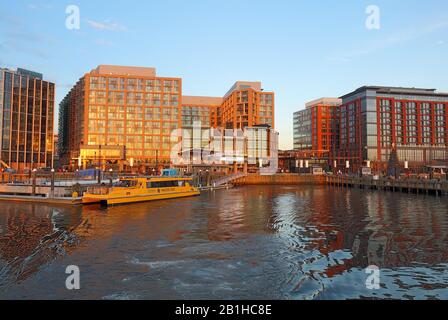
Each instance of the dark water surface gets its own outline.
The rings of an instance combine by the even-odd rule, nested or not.
[[[357,190],[331,189],[326,187],[258,186],[205,193],[199,197],[139,204],[103,209],[98,207],[70,208],[28,204],[0,203],[0,299],[207,299],[330,299],[365,298],[448,299],[448,198]],[[65,286],[67,265],[77,265],[81,272],[81,291],[68,291]],[[368,276],[364,269],[371,265],[380,267],[381,290],[367,290],[365,283]]]

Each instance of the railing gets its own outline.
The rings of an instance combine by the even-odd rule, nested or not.
[[[228,184],[233,181],[242,178],[243,178],[248,175],[244,173],[235,173],[237,174],[228,175],[218,179],[212,181],[211,185],[214,187],[217,187]]]

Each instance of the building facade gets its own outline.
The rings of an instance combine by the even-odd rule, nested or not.
[[[171,132],[180,126],[182,87],[180,78],[157,77],[155,69],[150,68],[111,66],[102,65],[83,76],[62,102],[60,108],[60,125],[59,144],[62,162],[66,164],[81,162],[83,167],[100,166],[115,163],[123,165],[126,159],[134,165],[156,162],[161,163],[169,163],[170,153],[170,138]]]
[[[274,92],[265,92],[262,90],[260,82],[249,82],[237,81],[224,97],[220,110],[221,126],[227,129],[241,129],[260,124],[266,124],[274,128]]]
[[[142,166],[153,167],[158,165],[169,166],[171,162],[171,148],[180,141],[171,137],[173,132],[180,128],[192,130],[196,122],[203,128],[219,128],[225,124],[226,128],[236,129],[263,124],[272,125],[274,120],[274,93],[264,93],[259,82],[237,82],[224,98],[212,97],[182,96],[182,78],[158,77],[154,68],[129,67],[101,65],[84,75],[61,102],[59,121],[59,147],[62,164],[81,167],[103,167],[107,165],[117,165],[121,171],[127,166]]]
[[[182,123],[182,127],[187,128],[193,126],[195,122],[200,122],[202,127],[214,128],[218,127],[218,119],[217,121],[218,114],[217,110],[221,105],[224,99],[217,97],[209,97],[187,96],[182,96],[182,107],[181,111]]]
[[[3,167],[9,167],[19,172],[45,167],[53,169],[54,153],[54,114],[55,84],[44,80],[42,74],[19,68],[15,71],[7,69],[0,69],[0,144],[1,148],[0,159]]]
[[[447,161],[448,133],[448,93],[439,93],[434,89],[401,88],[374,86],[365,86],[341,97],[343,103],[337,110],[336,118],[334,123],[336,127],[333,146],[332,157],[339,167],[345,167],[348,161],[349,165],[355,169],[366,164],[367,161],[372,162],[381,168],[387,164],[392,150],[396,149],[399,161],[406,161],[415,166],[427,165]]]
[[[329,159],[333,144],[334,130],[334,122],[337,108],[341,105],[342,100],[335,98],[322,98],[310,102],[306,104],[306,109],[294,113],[293,122],[294,120],[294,150],[299,151],[306,151],[316,158],[321,159]]]

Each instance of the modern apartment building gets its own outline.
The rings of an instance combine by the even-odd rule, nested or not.
[[[266,124],[274,128],[274,92],[264,92],[260,82],[251,82],[237,81],[231,88],[224,97],[221,107],[221,112],[220,116],[221,120],[221,126],[228,129],[232,129],[234,128],[241,129],[259,124]]]
[[[337,98],[322,98],[310,102],[306,104],[306,109],[296,112],[293,117],[294,133],[294,150],[299,151],[306,151],[316,158],[321,159],[329,159],[329,155],[332,148],[334,133],[333,123],[336,115],[336,110],[341,104],[342,100]]]
[[[433,89],[406,88],[374,86],[365,86],[341,97],[342,105],[338,107],[335,122],[337,127],[335,139],[333,146],[332,158],[337,161],[339,166],[344,166],[347,160],[353,168],[361,167],[368,160],[382,168],[387,164],[392,150],[396,150],[400,161],[408,161],[411,166],[429,164],[447,160],[448,136],[448,93],[440,93]]]
[[[13,70],[2,68],[0,72],[0,142],[1,150],[0,157],[2,168],[9,167],[20,172],[45,167],[53,167],[54,153],[54,112],[55,84],[44,80],[42,74],[20,68]]]
[[[62,163],[85,167],[103,167],[107,164],[120,166],[121,171],[124,166],[142,166],[169,165],[171,161],[171,147],[178,142],[171,139],[171,133],[177,129],[191,129],[196,122],[200,122],[202,128],[218,128],[222,126],[233,129],[274,123],[274,93],[264,93],[259,82],[237,82],[224,98],[216,97],[182,96],[182,78],[158,77],[154,68],[132,67],[101,65],[83,76],[62,101],[60,106],[59,129],[59,147]]]
[[[182,87],[180,78],[158,77],[154,68],[129,67],[100,65],[89,73],[85,74],[63,100],[60,107],[60,123],[59,144],[62,163],[69,164],[78,161],[85,167],[104,165],[108,162],[123,165],[126,159],[136,165],[152,162],[164,163],[169,162],[170,154],[170,135],[172,131],[180,126]]]

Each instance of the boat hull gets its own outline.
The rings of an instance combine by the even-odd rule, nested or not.
[[[118,205],[134,203],[154,201],[180,198],[196,196],[200,196],[200,192],[196,190],[193,191],[183,192],[157,193],[158,194],[145,194],[131,195],[121,196],[119,195],[115,196],[113,195],[105,197],[106,196],[100,196],[96,197],[93,195],[85,195],[83,198],[83,204],[87,205],[92,204],[97,204],[99,203],[110,206],[111,205]]]

